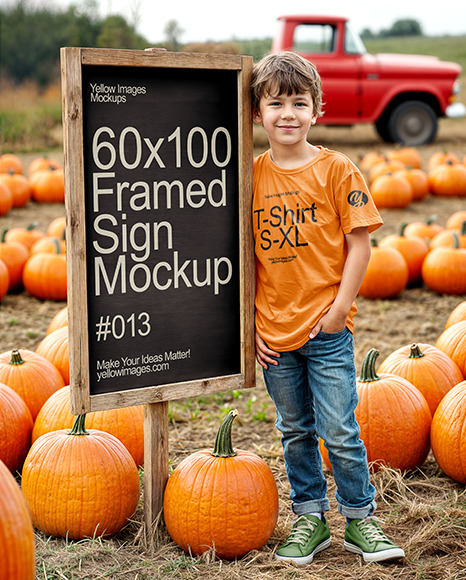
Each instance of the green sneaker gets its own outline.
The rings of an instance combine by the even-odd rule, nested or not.
[[[362,555],[365,562],[376,562],[405,557],[404,551],[391,541],[384,533],[377,522],[376,518],[370,517],[362,519],[354,519],[347,526],[345,532],[344,546],[348,551]]]
[[[315,516],[305,514],[298,517],[294,523],[291,531],[286,541],[277,551],[275,555],[277,559],[291,561],[299,565],[303,565],[312,562],[315,554],[329,547],[331,542],[330,531],[327,521]]]

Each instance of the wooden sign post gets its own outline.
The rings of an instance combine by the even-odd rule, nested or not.
[[[250,214],[252,194],[252,128],[249,89],[253,58],[241,56],[79,48],[61,49],[64,139],[71,409],[74,414],[140,404],[145,404],[145,520],[148,535],[162,507],[164,485],[168,477],[168,400],[255,386],[254,336],[254,261]]]

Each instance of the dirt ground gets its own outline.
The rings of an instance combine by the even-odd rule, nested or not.
[[[212,446],[222,412],[225,407],[237,407],[240,413],[233,430],[234,447],[253,450],[269,462],[277,482],[280,498],[279,524],[265,548],[237,562],[222,562],[209,556],[197,559],[186,557],[161,528],[155,552],[149,552],[141,538],[141,507],[128,528],[108,544],[94,552],[75,544],[71,551],[67,542],[46,538],[38,532],[38,578],[94,579],[98,577],[138,579],[149,578],[263,578],[350,579],[416,578],[454,580],[466,579],[466,504],[464,487],[447,478],[439,469],[431,454],[422,469],[413,474],[404,475],[387,470],[373,477],[379,493],[379,515],[386,523],[384,530],[406,549],[407,559],[396,565],[363,565],[359,559],[344,551],[342,546],[343,520],[336,512],[334,498],[334,483],[329,475],[329,493],[332,509],[329,516],[334,541],[331,547],[315,559],[313,564],[299,569],[293,565],[274,562],[273,552],[286,536],[291,520],[288,497],[289,489],[283,465],[279,437],[274,425],[274,411],[266,393],[259,369],[256,389],[252,391],[214,396],[210,400],[187,405],[182,402],[172,404],[170,434],[170,456],[173,467],[185,456],[200,448]],[[380,362],[394,350],[411,342],[434,343],[441,333],[450,312],[465,296],[436,295],[424,287],[406,289],[398,298],[387,300],[358,299],[355,337],[357,370],[370,347],[380,351]],[[23,292],[15,295],[7,295],[0,304],[0,352],[14,348],[34,349],[43,337],[51,318],[66,304],[35,299]],[[376,233],[377,239],[398,231],[401,223],[423,220],[434,214],[442,226],[453,212],[466,209],[466,198],[429,197],[402,210],[381,210],[385,225]],[[315,127],[311,136],[312,142],[342,151],[355,161],[369,150],[387,151],[390,147],[380,141],[371,126],[360,126],[348,129]],[[27,225],[35,220],[44,231],[53,218],[64,214],[63,204],[29,204],[0,218],[0,228]],[[451,150],[462,157],[466,155],[466,121],[442,121],[436,143],[419,148],[425,162],[434,151]],[[36,155],[24,155],[23,161],[26,168]],[[49,155],[62,159],[60,151]],[[193,404],[197,410],[194,421]]]

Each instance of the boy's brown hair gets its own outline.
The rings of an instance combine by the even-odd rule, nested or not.
[[[309,92],[313,100],[314,113],[318,116],[322,116],[322,99],[321,80],[316,68],[311,62],[292,52],[285,51],[280,53],[267,55],[254,65],[251,88],[253,109],[259,109],[259,102],[263,95],[279,96],[283,94],[289,95]]]

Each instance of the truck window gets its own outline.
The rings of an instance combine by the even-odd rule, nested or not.
[[[336,30],[333,26],[325,24],[302,24],[296,26],[294,35],[293,50],[299,53],[330,53],[334,51],[335,45]]]
[[[359,54],[361,55],[367,52],[365,47],[360,37],[354,30],[348,21],[345,26],[345,36],[344,49],[346,53],[353,54]]]

